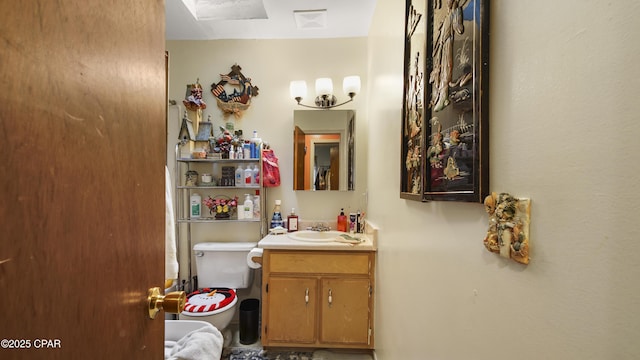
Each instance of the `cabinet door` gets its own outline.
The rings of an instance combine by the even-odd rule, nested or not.
[[[270,277],[268,285],[268,294],[269,300],[266,329],[267,343],[271,344],[275,342],[314,343],[316,338],[317,320],[316,316],[317,292],[317,278],[310,278]]]
[[[322,308],[320,342],[328,344],[369,344],[370,324],[370,279],[358,278],[324,278],[322,282]]]

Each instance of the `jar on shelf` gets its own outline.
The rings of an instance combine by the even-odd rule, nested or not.
[[[185,186],[197,186],[198,180],[198,172],[194,170],[188,170],[185,175]]]

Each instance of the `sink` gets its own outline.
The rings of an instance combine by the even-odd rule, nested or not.
[[[300,241],[319,242],[331,242],[336,240],[342,234],[348,234],[340,231],[322,231],[304,230],[302,231],[298,231],[287,234],[289,238]]]
[[[302,231],[298,231],[287,234],[289,238],[300,241],[315,242],[328,242],[341,241],[350,238],[349,234],[345,232],[337,231],[333,230],[327,231],[322,231],[304,230]]]

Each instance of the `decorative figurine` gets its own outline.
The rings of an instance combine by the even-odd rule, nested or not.
[[[187,85],[187,91],[186,98],[183,102],[184,106],[188,109],[192,111],[201,110],[206,109],[206,103],[202,99],[202,87],[199,82],[199,77],[195,84],[191,84]]]
[[[485,198],[484,203],[486,212],[489,214],[489,228],[483,242],[487,250],[499,254],[503,257],[512,259],[518,262],[525,264],[529,264],[529,235],[530,213],[530,199],[518,199],[506,193],[497,194],[494,192]]]
[[[194,170],[188,170],[185,175],[186,176],[185,181],[185,186],[197,186],[198,178],[198,172]]]

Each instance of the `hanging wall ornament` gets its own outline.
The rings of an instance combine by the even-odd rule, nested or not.
[[[202,87],[199,82],[198,78],[195,84],[188,84],[187,87],[185,99],[183,102],[184,106],[189,110],[194,111],[206,109],[206,103],[202,99]]]
[[[484,203],[486,212],[489,214],[489,228],[483,242],[487,250],[500,254],[500,256],[525,264],[529,264],[529,236],[530,214],[530,199],[518,199],[506,193],[497,194],[494,192],[485,198]]]
[[[232,71],[227,74],[220,74],[221,82],[211,84],[211,91],[216,99],[219,108],[227,115],[233,114],[237,118],[241,117],[243,111],[247,110],[251,103],[251,98],[258,95],[259,88],[251,84],[251,78],[247,78],[240,72],[241,67],[236,64],[231,67]]]

